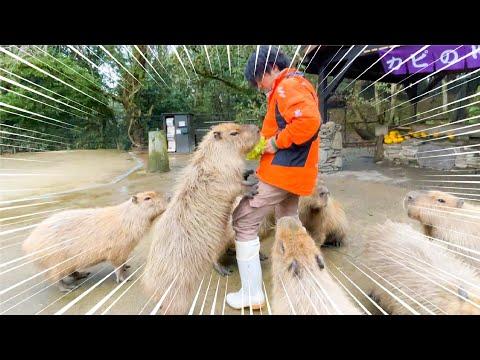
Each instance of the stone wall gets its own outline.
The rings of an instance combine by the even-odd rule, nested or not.
[[[332,121],[322,125],[319,134],[320,139],[319,158],[319,169],[321,173],[327,173],[341,170],[343,165],[342,156],[342,150],[343,146],[342,139],[342,131],[341,133],[342,126]]]
[[[427,168],[438,170],[450,170],[455,168],[462,169],[480,169],[480,157],[478,153],[454,155],[460,153],[473,152],[479,149],[466,147],[465,142],[423,143],[416,139],[411,139],[400,144],[384,145],[384,154],[386,159],[398,164]]]

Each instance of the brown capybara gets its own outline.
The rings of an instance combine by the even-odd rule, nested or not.
[[[75,280],[88,276],[88,273],[81,273],[77,271],[105,261],[109,262],[116,268],[125,263],[129,255],[150,227],[154,218],[162,214],[166,210],[167,202],[164,196],[152,191],[138,193],[120,205],[107,207],[69,210],[57,213],[43,221],[37,226],[23,244],[23,250],[28,254],[39,252],[37,265],[45,269],[52,268],[46,274],[58,283],[61,291],[67,291],[75,286],[71,283],[67,283],[64,278],[70,275]],[[116,282],[124,281],[128,265],[116,270]],[[50,255],[44,257],[46,249]]]
[[[408,224],[396,223],[389,220],[383,224],[370,227],[365,231],[362,247],[356,258],[362,263],[364,271],[380,283],[391,292],[393,296],[355,269],[352,275],[355,282],[374,298],[385,311],[391,314],[480,314],[479,290],[480,276],[475,269],[448,251],[433,244],[426,236],[415,230]],[[398,288],[396,289],[372,273],[369,269],[375,271],[385,279]]]
[[[308,196],[301,196],[299,199],[299,218],[309,233],[319,245],[330,245],[340,246],[345,238],[347,233],[348,224],[345,212],[340,203],[331,196],[328,188],[324,185],[323,181],[319,181],[319,185],[317,185],[312,195]],[[275,216],[273,210],[264,220],[261,224],[259,231],[259,237],[262,238],[269,236],[271,231],[275,229]]]
[[[324,185],[320,183],[315,189],[314,193],[309,196],[301,197],[299,203],[299,217],[302,223],[312,237],[319,245],[330,244],[337,246],[341,245],[347,234],[348,224],[345,212],[340,203],[330,196],[328,188]]]
[[[461,256],[463,260],[467,261],[475,266],[480,266],[480,256],[477,251],[480,251],[480,208],[466,203],[461,199],[453,195],[444,192],[436,191],[411,191],[406,196],[404,202],[409,217],[420,222],[423,228],[424,234],[432,238],[441,240],[451,243],[450,248],[455,251],[466,256]],[[468,251],[469,249],[475,252]]]
[[[175,292],[166,293],[167,289],[175,287],[176,297],[168,309],[168,314],[186,314],[191,306],[195,293],[203,277],[232,240],[226,233],[235,199],[244,192],[243,177],[246,155],[260,139],[259,128],[253,125],[240,125],[233,123],[223,123],[215,126],[205,135],[181,177],[171,201],[162,217],[152,227],[151,232],[152,242],[144,275],[142,280],[146,291],[156,301],[163,299],[162,307],[170,302]]]
[[[274,246],[272,252],[272,280],[273,284],[272,303],[272,314],[290,315],[359,314],[363,314],[356,307],[348,296],[334,280],[325,266],[320,250],[299,220],[294,217],[282,217],[277,221]]]

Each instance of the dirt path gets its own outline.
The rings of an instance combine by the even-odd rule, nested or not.
[[[0,205],[0,265],[23,256],[20,244],[34,225],[56,211],[66,208],[80,208],[118,204],[136,192],[148,190],[170,191],[180,172],[188,162],[189,155],[170,156],[171,171],[163,174],[148,174],[143,168],[116,182],[111,181],[134,168],[136,161],[128,153],[100,150],[87,152],[62,152],[28,155],[38,160],[55,160],[51,163],[27,163],[15,162],[15,167],[7,160],[0,160],[2,169],[15,168],[17,172],[44,172],[52,175],[44,178],[31,176],[14,183],[5,180],[1,189],[13,190],[20,187],[38,189],[15,194],[4,191],[2,201],[11,201],[20,196],[37,196],[47,193],[84,188],[88,189],[50,196],[46,196],[41,199]],[[108,310],[107,314],[147,314],[156,306],[143,294],[139,281],[150,244],[144,240],[133,252],[130,273],[136,272],[128,282],[119,286],[114,281],[114,275],[107,276],[114,269],[109,264],[101,264],[90,269],[92,275],[77,289],[67,294],[62,294],[42,275],[37,276],[39,272],[27,259],[0,268],[0,313],[11,314],[54,314],[80,296],[85,296],[67,310],[64,314],[85,314],[101,301],[105,302],[95,310],[96,315]],[[359,157],[346,165],[345,171],[324,177],[332,194],[343,204],[351,224],[350,241],[358,241],[359,235],[366,226],[384,222],[386,218],[412,223],[403,212],[401,201],[408,190],[417,187],[416,181],[422,170],[373,165],[370,158]],[[227,279],[219,276],[213,271],[206,274],[196,302],[194,313],[240,314],[223,304],[226,291],[238,290],[240,285],[234,257],[226,257],[224,261],[234,267],[235,273]],[[347,272],[352,271],[335,250],[325,249],[325,256]],[[270,294],[270,258],[262,264],[267,294]],[[262,251],[269,256],[273,237],[262,240]],[[45,204],[19,208],[7,208],[19,205],[30,205],[39,203]],[[140,154],[138,158],[146,158],[145,154]],[[255,167],[255,163],[249,163],[249,167]],[[6,173],[14,170],[1,170]],[[269,309],[264,309],[263,314],[267,313]],[[361,296],[357,290],[354,295]]]

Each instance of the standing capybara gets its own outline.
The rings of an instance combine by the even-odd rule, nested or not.
[[[185,171],[164,214],[154,225],[151,232],[152,242],[146,266],[143,282],[146,292],[157,301],[163,296],[163,304],[168,304],[176,292],[175,297],[168,310],[169,314],[187,314],[201,280],[232,240],[226,233],[234,202],[244,189],[242,181],[246,155],[260,139],[259,128],[253,125],[240,125],[232,123],[215,125],[210,132],[204,136]],[[175,290],[167,294],[166,291],[172,283]]]
[[[347,233],[348,224],[346,215],[340,203],[330,196],[328,188],[325,185],[319,184],[312,195],[300,198],[299,207],[299,217],[302,222],[313,239],[321,245],[327,244],[331,244],[336,246],[340,246],[345,238]]]
[[[323,259],[320,251],[299,220],[293,217],[282,217],[277,222],[276,228],[275,241],[272,252],[272,280],[273,284],[272,305],[272,313],[277,314],[318,315],[329,314],[363,314],[356,307],[345,292],[341,288],[339,284],[335,282],[325,267]]]
[[[75,286],[62,279],[69,275],[75,280],[88,276],[88,273],[81,273],[77,271],[107,261],[117,268],[125,262],[131,252],[151,226],[153,219],[162,214],[166,209],[167,201],[162,195],[150,191],[136,194],[122,204],[110,207],[69,210],[57,213],[40,223],[23,243],[23,250],[27,253],[39,252],[37,264],[44,269],[52,268],[46,273],[58,282],[61,292],[71,289]],[[126,269],[130,266],[124,266],[116,271],[116,279],[118,283],[125,279]],[[51,254],[46,257],[44,251]]]
[[[299,200],[299,219],[313,238],[320,245],[329,244],[337,246],[341,245],[346,236],[348,224],[346,215],[340,203],[331,196],[327,187],[321,181],[315,188],[313,195],[307,196],[301,196]],[[275,216],[273,210],[264,220],[261,224],[259,231],[259,238],[266,238],[275,227]]]
[[[409,217],[420,222],[423,228],[424,234],[432,238],[443,240],[452,244],[451,249],[468,256],[462,256],[463,260],[467,261],[476,266],[480,266],[480,256],[467,250],[462,247],[476,251],[480,251],[480,209],[472,205],[465,203],[462,199],[450,194],[438,191],[412,191],[406,195],[404,202]]]
[[[480,314],[480,304],[478,296],[480,283],[480,276],[473,268],[446,250],[433,245],[426,236],[414,230],[409,224],[396,223],[389,221],[372,227],[366,230],[363,246],[357,257],[367,268],[364,272],[369,273],[368,268],[373,269],[405,293],[403,294],[373,274],[369,275],[376,278],[386,288],[415,311],[421,314]],[[384,310],[391,314],[412,314],[412,311],[376,284],[355,270],[353,275],[357,282],[365,282],[364,290],[372,296]]]

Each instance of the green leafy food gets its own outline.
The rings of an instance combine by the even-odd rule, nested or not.
[[[261,155],[262,155],[267,143],[266,139],[262,136],[260,140],[251,151],[247,154],[246,159],[249,160],[256,160],[260,159]]]

